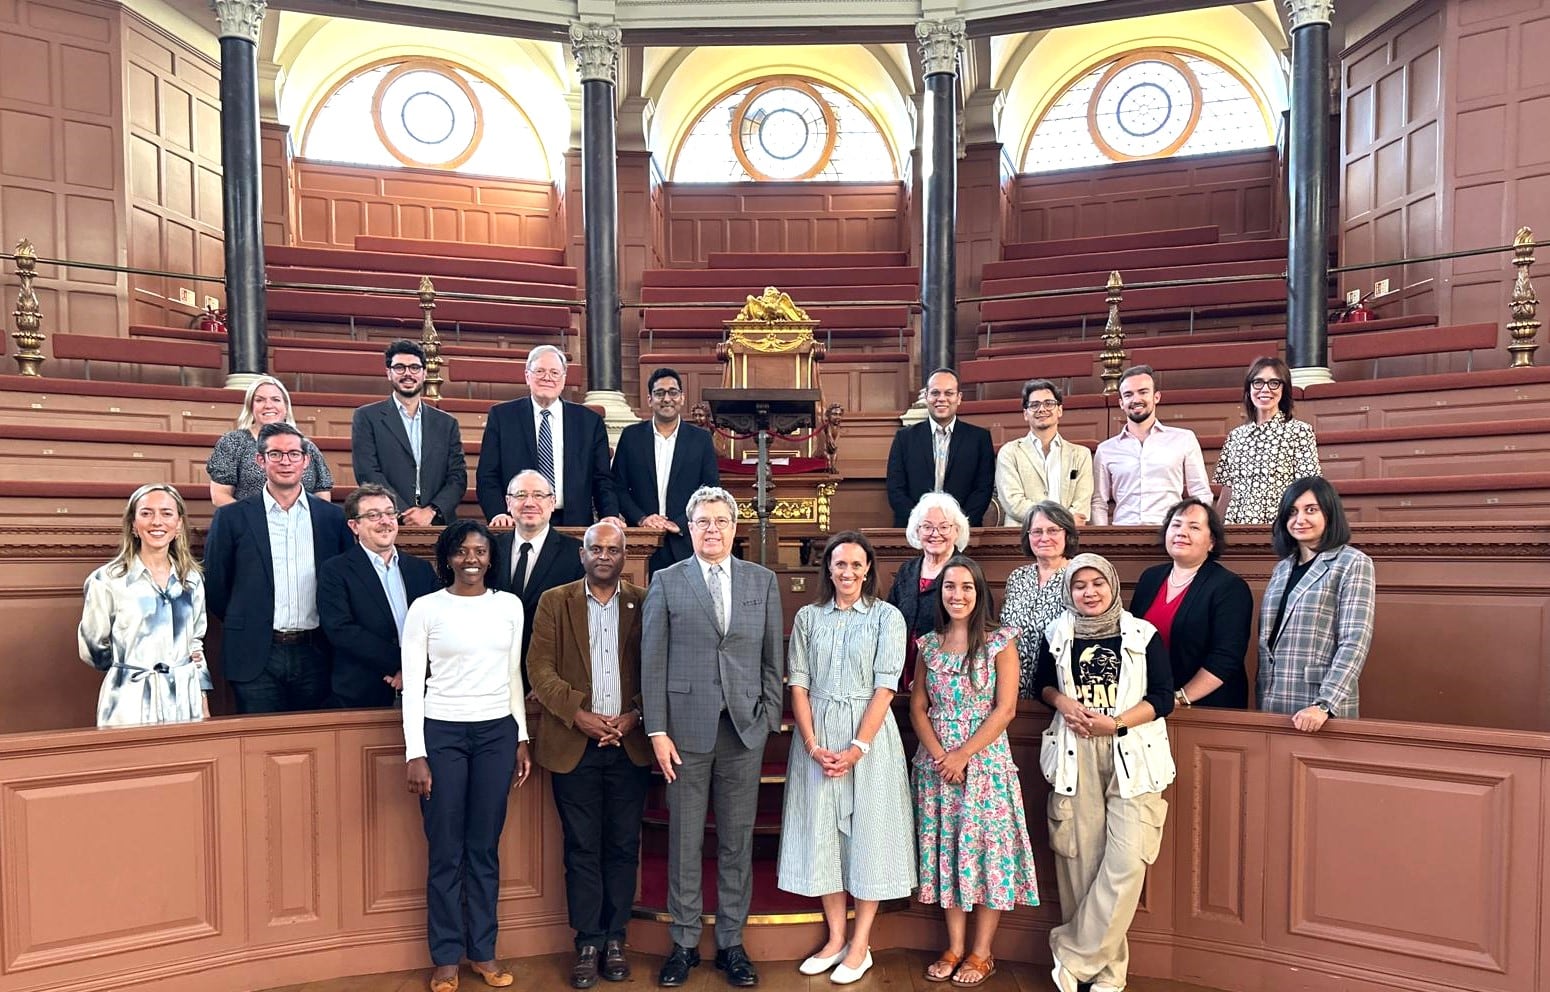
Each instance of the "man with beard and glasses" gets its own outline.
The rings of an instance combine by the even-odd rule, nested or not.
[[[647,389],[653,416],[622,431],[613,459],[613,471],[621,512],[629,525],[663,531],[662,546],[647,560],[650,573],[693,556],[686,509],[689,497],[702,486],[719,486],[719,471],[716,453],[709,432],[683,422],[680,414],[686,402],[680,374],[672,368],[659,368],[650,375]]]
[[[351,426],[352,467],[357,483],[377,483],[393,491],[402,525],[419,527],[447,524],[456,518],[456,509],[467,488],[468,475],[458,421],[454,417],[421,401],[427,371],[421,346],[407,339],[392,342],[385,351],[385,364],[392,391],[391,398],[356,409]]]
[[[1125,370],[1119,383],[1119,399],[1128,421],[1118,434],[1100,443],[1094,459],[1094,484],[1090,520],[1094,525],[1159,525],[1169,509],[1183,496],[1191,496],[1210,506],[1213,496],[1198,439],[1191,430],[1164,426],[1155,416],[1162,394],[1156,389],[1154,369],[1141,364]]]

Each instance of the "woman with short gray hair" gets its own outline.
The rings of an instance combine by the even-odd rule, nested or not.
[[[907,680],[914,669],[916,639],[935,628],[939,596],[938,581],[940,573],[950,558],[967,547],[970,537],[970,526],[966,515],[954,497],[943,492],[928,492],[921,497],[909,515],[905,536],[911,547],[921,550],[922,556],[905,562],[895,574],[887,600],[903,614],[909,629],[909,645],[905,671]]]

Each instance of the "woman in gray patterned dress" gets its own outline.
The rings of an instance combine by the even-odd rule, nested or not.
[[[868,939],[880,900],[908,897],[916,882],[912,806],[902,742],[890,706],[904,663],[906,628],[902,613],[876,596],[877,577],[874,549],[858,531],[836,533],[825,547],[817,601],[797,612],[790,641],[788,679],[799,737],[793,739],[787,774],[777,883],[783,890],[821,899],[829,933],[828,941],[798,968],[806,976],[834,969],[833,984],[857,982],[873,964]],[[855,899],[855,929],[846,940],[846,893]]]
[[[97,724],[102,727],[197,721],[208,715],[206,695],[212,684],[202,647],[206,618],[203,575],[191,552],[183,498],[172,485],[157,483],[140,487],[126,504],[120,550],[114,560],[92,572],[85,582],[83,615],[77,632],[80,658],[106,674],[98,699]]]
[[[265,476],[256,459],[258,451],[258,433],[265,424],[282,421],[296,427],[289,393],[281,382],[270,376],[259,376],[248,386],[235,430],[225,433],[217,442],[207,460],[206,467],[212,504],[219,507],[257,494],[264,486]],[[311,494],[325,500],[330,500],[333,479],[321,452],[310,439],[303,438],[303,452],[309,456],[302,480],[304,489]]]
[[[1322,475],[1314,430],[1308,423],[1293,418],[1290,371],[1280,358],[1263,356],[1251,364],[1244,380],[1243,406],[1248,422],[1234,429],[1223,444],[1215,467],[1214,480],[1222,486],[1217,508],[1225,523],[1267,524],[1275,519],[1283,492],[1294,479]]]
[[[1020,697],[1036,698],[1035,673],[1039,651],[1047,625],[1064,611],[1064,579],[1068,559],[1079,551],[1079,534],[1074,516],[1061,504],[1047,500],[1032,505],[1023,524],[1020,545],[1025,555],[1034,559],[1033,563],[1016,569],[1007,578],[1000,620],[1002,624],[1019,630],[1017,641],[1020,667]]]

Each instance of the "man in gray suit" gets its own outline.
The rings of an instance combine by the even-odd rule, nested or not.
[[[468,476],[458,420],[422,401],[426,370],[422,347],[409,339],[392,342],[385,351],[386,374],[394,392],[390,399],[358,408],[351,419],[352,467],[357,482],[382,484],[397,494],[400,520],[404,526],[446,525],[452,521],[467,488]]]
[[[708,805],[714,803],[718,849],[717,965],[735,988],[757,985],[758,975],[741,942],[750,902],[752,837],[766,736],[781,726],[783,692],[782,619],[780,597],[773,571],[731,557],[737,514],[736,500],[724,488],[698,488],[688,502],[687,515],[694,556],[655,573],[646,597],[642,620],[642,693],[645,728],[667,785],[670,818],[668,903],[674,947],[658,974],[660,986],[681,987],[700,960],[701,858]]]

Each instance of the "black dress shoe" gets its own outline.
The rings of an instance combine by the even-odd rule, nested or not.
[[[751,987],[758,984],[758,974],[742,945],[735,945],[727,948],[718,950],[715,962],[717,968],[725,971],[728,984],[734,987]]]
[[[687,980],[690,969],[698,966],[702,962],[698,950],[676,945],[661,967],[657,983],[663,987],[678,987],[684,985]]]
[[[594,945],[584,945],[578,949],[576,960],[571,971],[571,984],[574,989],[588,989],[596,985],[599,977],[599,949]]]
[[[611,982],[622,982],[629,978],[631,969],[621,940],[611,939],[606,941],[604,948],[601,970],[602,977]]]

